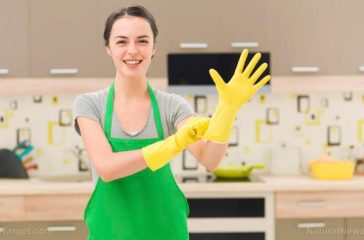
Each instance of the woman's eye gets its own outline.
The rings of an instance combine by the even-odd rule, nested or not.
[[[118,41],[117,44],[120,45],[118,44],[123,45],[127,42],[123,41]]]
[[[138,42],[145,44],[149,43],[148,42],[148,40],[141,40]]]

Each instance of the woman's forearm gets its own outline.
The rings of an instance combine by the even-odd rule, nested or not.
[[[191,152],[195,153],[194,155],[201,165],[203,165],[207,170],[211,171],[215,169],[220,163],[223,158],[224,158],[226,150],[228,146],[227,142],[223,144],[221,143],[216,143],[206,140],[202,140],[197,143],[196,142],[192,148],[194,148]]]
[[[146,163],[144,160],[141,150],[132,150],[134,151],[116,152],[112,152],[105,154],[101,156],[95,156],[100,159],[94,159],[93,161],[95,164],[96,169],[99,175],[103,180],[103,181],[107,182],[131,175],[144,169],[147,167]],[[97,163],[101,163],[98,166]]]

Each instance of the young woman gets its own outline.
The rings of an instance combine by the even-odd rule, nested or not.
[[[184,149],[188,149],[199,162],[210,171],[216,168],[224,155],[235,115],[242,104],[243,95],[245,103],[261,85],[250,83],[241,85],[241,76],[230,86],[231,81],[226,85],[216,71],[212,69],[210,73],[216,84],[219,94],[219,104],[211,120],[194,116],[193,111],[185,100],[179,96],[162,92],[151,87],[147,82],[146,73],[156,50],[157,27],[153,17],[143,6],[133,6],[115,11],[107,19],[104,33],[104,37],[107,54],[111,57],[116,69],[115,81],[110,87],[97,92],[83,94],[77,97],[74,107],[75,117],[75,128],[82,138],[92,164],[95,187],[85,211],[85,220],[89,230],[89,239],[152,240],[188,240],[187,219],[189,211],[188,204],[183,194],[175,183],[168,162]],[[244,66],[246,51],[239,62],[242,71]],[[247,93],[241,94],[245,89]]]

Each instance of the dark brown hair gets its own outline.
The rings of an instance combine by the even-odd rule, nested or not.
[[[149,24],[152,30],[154,43],[156,42],[156,38],[158,34],[158,30],[157,27],[156,22],[152,14],[144,7],[140,5],[134,5],[129,7],[125,7],[115,11],[107,18],[103,35],[105,43],[105,47],[109,45],[109,40],[113,24],[119,19],[124,16],[128,16],[126,15],[144,18]]]

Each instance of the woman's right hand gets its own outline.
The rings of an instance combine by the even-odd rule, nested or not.
[[[175,133],[176,138],[175,138],[177,146],[182,150],[186,148],[187,146],[200,140],[205,133],[209,125],[210,120],[209,118],[199,117],[193,116],[195,117],[190,117],[184,125],[177,130],[176,135]]]

